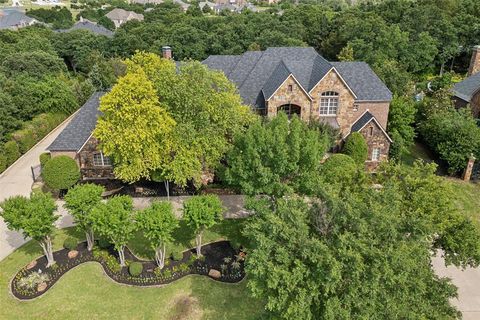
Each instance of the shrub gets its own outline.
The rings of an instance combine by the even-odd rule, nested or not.
[[[6,155],[0,154],[0,173],[4,172],[6,170],[7,166],[7,158],[4,156]]]
[[[70,250],[75,250],[77,248],[78,242],[76,238],[71,237],[67,237],[64,242],[63,245],[64,248]]]
[[[36,272],[33,272],[27,276],[20,279],[18,283],[18,286],[25,289],[34,289],[40,284],[44,282],[49,281],[49,277],[48,274]]]
[[[237,239],[232,239],[234,240],[230,240],[230,243],[233,249],[235,249],[235,251],[239,251],[242,246],[241,242]]]
[[[183,252],[177,251],[173,251],[171,254],[172,259],[176,261],[179,261],[183,259]]]
[[[343,154],[334,154],[329,157],[321,167],[320,172],[323,179],[326,183],[333,184],[347,184],[353,181],[357,171],[357,166],[354,160],[350,156]]]
[[[163,276],[166,278],[168,278],[172,277],[172,271],[169,269],[165,269],[163,272]]]
[[[7,167],[9,166],[17,160],[20,156],[21,155],[17,143],[14,141],[9,141],[5,143],[3,150],[4,155],[6,159],[6,163]]]
[[[74,185],[78,181],[80,177],[80,172],[77,163],[71,158],[67,156],[59,156],[53,158],[47,162],[45,166],[42,170],[42,176],[47,186],[54,190],[58,190],[67,189]]]
[[[343,148],[343,153],[350,156],[357,164],[363,164],[367,160],[368,154],[368,147],[365,139],[361,133],[357,132],[352,132],[348,137]]]
[[[49,153],[42,153],[39,158],[40,163],[42,168],[44,167],[47,162],[51,159],[51,154]]]
[[[12,134],[13,138],[17,143],[20,151],[22,154],[27,152],[29,150],[36,144],[37,140],[39,140],[32,129],[24,129],[16,131]]]
[[[111,245],[111,244],[109,240],[103,237],[101,237],[100,239],[99,237],[98,244],[99,248],[103,249],[107,249],[112,246]]]
[[[131,262],[129,266],[129,271],[130,275],[134,276],[138,276],[142,273],[143,269],[143,264],[140,262]]]

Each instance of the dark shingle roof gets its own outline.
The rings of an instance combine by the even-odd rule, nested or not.
[[[99,108],[100,98],[106,93],[102,92],[95,92],[89,99],[79,110],[72,120],[47,149],[50,151],[79,151],[80,149],[90,137],[96,125],[97,119],[100,114]]]
[[[457,97],[467,102],[470,102],[476,92],[480,90],[480,73],[477,73],[473,75],[468,77],[462,81],[456,84],[453,89],[453,94]]]
[[[263,51],[250,51],[238,56],[211,56],[202,62],[210,68],[223,71],[228,78],[237,85],[244,103],[263,108],[264,100],[270,97],[289,74],[293,75],[304,89],[309,92],[334,66],[359,100],[378,101],[390,101],[393,95],[365,62],[348,62],[330,63],[317,53],[313,48],[293,47],[273,47]]]
[[[112,37],[115,33],[102,26],[85,19],[82,21],[80,21],[76,23],[69,29],[65,29],[57,30],[57,32],[67,32],[75,30],[87,30],[95,34],[102,35],[109,37]]]
[[[392,93],[373,71],[366,62],[332,62],[333,65],[340,74],[347,84],[357,97],[357,100],[370,101],[390,101],[392,98]]]
[[[0,16],[0,29],[5,29],[13,27],[20,27],[28,25],[37,20],[28,16],[22,12],[16,11],[12,11],[7,14],[3,16]]]

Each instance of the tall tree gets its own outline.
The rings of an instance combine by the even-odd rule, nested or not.
[[[196,238],[196,252],[197,256],[201,256],[202,239],[203,233],[205,230],[215,225],[220,220],[223,218],[223,213],[224,209],[218,196],[214,195],[203,195],[199,196],[194,196],[183,203],[183,217],[191,227],[195,230]]]
[[[9,198],[0,204],[2,211],[0,214],[10,230],[14,230],[22,232],[24,238],[31,238],[39,242],[47,260],[47,268],[55,263],[53,255],[52,239],[52,235],[55,228],[54,223],[60,217],[54,214],[57,208],[53,199],[50,194],[36,192],[31,194],[30,198],[22,196],[16,196]]]
[[[80,229],[81,231],[85,232],[87,243],[87,250],[92,251],[94,244],[94,236],[93,227],[90,215],[92,211],[102,200],[102,194],[105,189],[101,186],[93,184],[81,184],[70,189],[64,198],[65,202],[65,206],[74,218],[76,228]]]
[[[250,195],[257,194],[265,194],[281,196],[295,185],[302,178],[317,171],[327,146],[328,142],[326,135],[321,135],[316,129],[311,129],[296,116],[289,121],[285,114],[281,113],[272,120],[263,124],[259,121],[250,126],[246,133],[235,136],[234,146],[227,156],[227,168],[225,173],[226,179],[229,183],[240,188],[245,193]]]
[[[92,210],[90,215],[93,229],[101,235],[109,239],[113,244],[118,253],[121,266],[126,266],[125,260],[124,249],[130,239],[132,238],[137,227],[135,224],[135,215],[133,209],[133,203],[131,198],[127,196],[117,196],[110,199],[105,203],[101,203]]]
[[[149,241],[151,246],[155,253],[155,259],[160,269],[164,267],[166,252],[166,244],[172,241],[172,233],[178,226],[178,221],[173,212],[173,207],[171,202],[154,202],[150,207],[138,212],[136,219],[139,228],[143,233],[144,237]]]
[[[172,146],[171,134],[176,122],[168,115],[163,104],[160,104],[153,85],[141,68],[131,72],[127,73],[124,77],[120,78],[117,85],[101,99],[100,108],[103,114],[98,120],[94,134],[101,142],[101,148],[106,155],[112,157],[115,164],[114,171],[117,178],[130,182],[149,177],[151,171],[162,167],[168,161]]]

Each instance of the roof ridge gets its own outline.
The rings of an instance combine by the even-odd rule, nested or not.
[[[254,65],[252,66],[247,74],[247,75],[243,80],[239,86],[238,85],[239,90],[241,89],[251,73],[257,65],[260,60],[261,60],[264,55],[265,51],[246,51],[242,56],[249,52],[259,52],[261,53],[259,58],[256,60]],[[241,60],[239,58],[239,60],[237,63]],[[233,69],[232,70],[233,72]]]

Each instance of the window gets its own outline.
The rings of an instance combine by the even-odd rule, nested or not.
[[[288,91],[291,92],[293,91],[293,86],[292,85],[288,85]]]
[[[338,108],[338,96],[339,96],[337,92],[329,91],[328,91],[321,94],[320,105],[319,114],[322,115],[332,116],[337,114]]]
[[[353,106],[353,110],[354,112],[358,111],[359,107],[359,105],[358,104],[354,104]]]
[[[372,161],[378,161],[380,158],[380,149],[378,148],[374,148],[372,151]]]
[[[373,129],[375,129],[371,126],[370,128],[369,126],[369,136],[373,136]]]
[[[111,166],[111,162],[109,157],[104,156],[102,152],[98,153],[95,153],[93,156],[93,165],[96,166]]]

